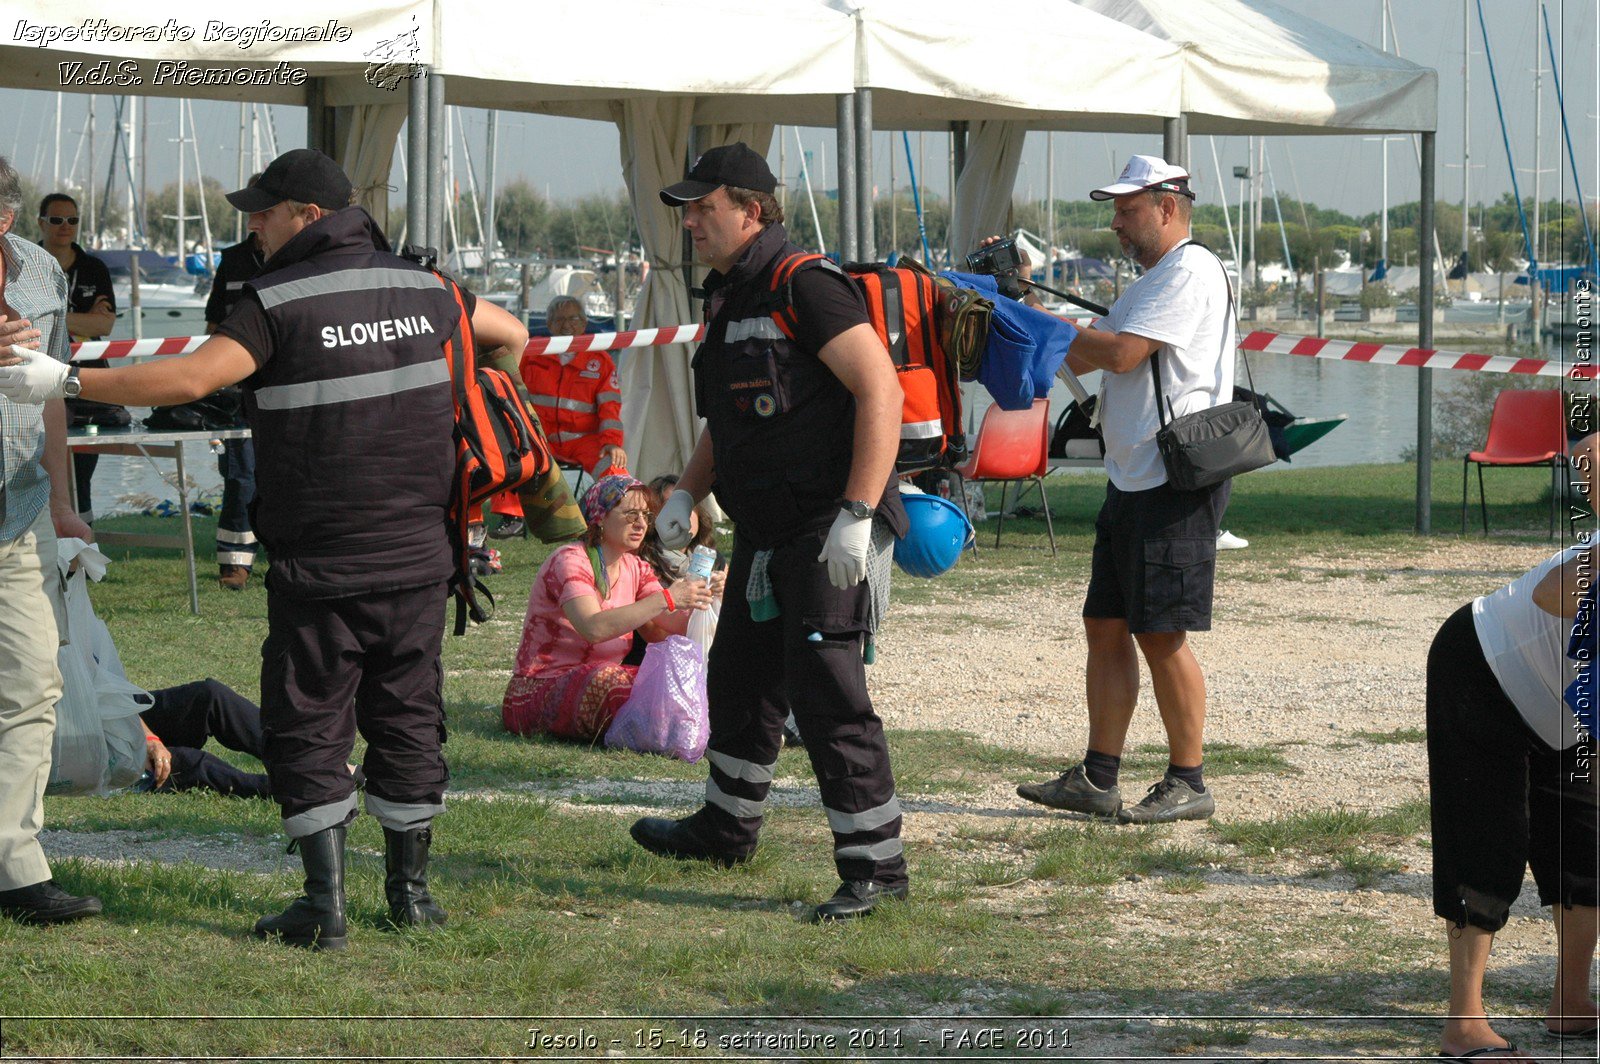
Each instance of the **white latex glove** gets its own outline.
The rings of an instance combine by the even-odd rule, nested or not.
[[[847,590],[860,583],[867,575],[872,518],[859,518],[842,509],[830,529],[822,551],[817,560],[827,562],[830,582],[838,589]]]
[[[44,353],[13,344],[7,349],[8,357],[21,360],[0,368],[0,394],[18,404],[41,404],[47,400],[61,398],[69,366]]]
[[[674,491],[666,500],[656,519],[655,526],[663,546],[670,550],[680,550],[688,545],[692,537],[691,524],[695,501],[687,491],[680,489]]]

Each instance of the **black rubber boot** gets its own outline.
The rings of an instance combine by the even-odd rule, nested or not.
[[[386,848],[385,861],[386,870],[385,891],[389,907],[391,924],[397,927],[443,925],[448,915],[432,898],[428,890],[426,872],[431,842],[431,828],[426,827],[400,831],[385,827],[384,831]]]
[[[295,839],[290,846],[290,853],[298,848],[305,870],[305,894],[291,903],[283,913],[258,920],[254,928],[254,936],[262,938],[279,937],[285,944],[317,950],[341,951],[346,947],[345,882],[345,851],[346,827],[341,825]]]

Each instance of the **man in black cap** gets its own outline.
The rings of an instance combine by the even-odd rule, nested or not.
[[[812,916],[817,922],[865,916],[885,897],[905,898],[908,882],[900,835],[901,817],[882,726],[868,698],[862,658],[872,596],[866,579],[876,524],[897,535],[905,530],[905,515],[893,482],[903,399],[894,368],[850,279],[829,262],[812,257],[788,281],[793,328],[779,328],[769,294],[776,269],[792,270],[801,251],[787,240],[772,174],[762,156],[741,143],[707,151],[684,180],[660,192],[663,203],[681,207],[699,259],[712,268],[705,281],[707,334],[694,359],[697,409],[707,426],[656,524],[664,545],[673,550],[688,544],[693,506],[710,491],[737,523],[726,602],[708,663],[710,773],[703,808],[685,819],[642,818],[631,834],[643,848],[667,856],[729,864],[749,859],[755,845],[791,705],[817,775],[842,885]]]
[[[366,210],[352,205],[352,184],[331,158],[299,148],[272,161],[255,186],[228,194],[230,204],[247,213],[266,263],[215,335],[188,357],[121,368],[59,373],[27,353],[0,359],[0,394],[24,396],[75,394],[142,405],[184,403],[240,381],[258,453],[255,528],[271,559],[261,687],[265,761],[285,827],[306,866],[306,893],[282,914],[258,921],[255,934],[315,949],[345,946],[344,839],[358,807],[347,763],[357,729],[365,738],[366,808],[385,828],[389,917],[396,926],[440,924],[446,916],[428,893],[425,874],[433,817],[441,811],[448,774],[440,750],[444,735],[440,657],[447,581],[453,569],[445,519],[454,462],[452,390],[441,347],[456,332],[461,311],[436,274],[389,252],[388,242]],[[467,311],[481,350],[525,347],[527,331],[502,309],[468,296]]]

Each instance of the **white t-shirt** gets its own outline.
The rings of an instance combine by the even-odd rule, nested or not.
[[[1218,258],[1206,249],[1185,242],[1167,253],[1157,264],[1133,282],[1095,327],[1113,333],[1130,332],[1159,343],[1162,393],[1170,400],[1174,417],[1233,401],[1236,331],[1225,270]],[[1143,491],[1166,483],[1167,475],[1154,439],[1160,426],[1150,365],[1144,360],[1126,373],[1102,373],[1100,400],[1101,426],[1106,445],[1105,464],[1110,481],[1122,491]]]
[[[1567,656],[1573,622],[1546,612],[1532,601],[1533,590],[1545,575],[1584,547],[1579,546],[1562,550],[1503,588],[1472,601],[1472,614],[1477,635],[1488,665],[1506,695],[1532,730],[1554,751],[1576,745],[1580,734],[1574,716],[1564,701],[1564,691],[1577,677],[1578,663]]]

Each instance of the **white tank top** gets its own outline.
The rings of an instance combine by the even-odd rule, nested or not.
[[[1580,732],[1574,716],[1562,698],[1566,688],[1576,678],[1577,662],[1566,657],[1573,621],[1547,613],[1533,602],[1533,590],[1547,573],[1584,548],[1580,546],[1560,551],[1511,583],[1471,603],[1476,632],[1485,657],[1500,686],[1533,731],[1554,751],[1576,745]]]

